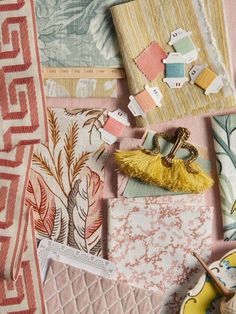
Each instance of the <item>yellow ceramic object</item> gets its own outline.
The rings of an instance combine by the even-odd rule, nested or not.
[[[197,314],[220,313],[219,305],[221,298],[214,285],[206,274],[202,275],[197,284],[188,294],[183,303],[181,309],[180,314]],[[210,267],[214,272],[219,279],[229,288],[236,288],[236,250],[233,250],[228,253],[220,260],[211,264]],[[214,310],[213,307],[217,307]]]

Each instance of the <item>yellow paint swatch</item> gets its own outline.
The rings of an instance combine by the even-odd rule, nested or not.
[[[217,74],[208,68],[205,68],[200,74],[195,81],[195,84],[202,88],[202,89],[206,90],[212,82],[216,79],[217,75]]]

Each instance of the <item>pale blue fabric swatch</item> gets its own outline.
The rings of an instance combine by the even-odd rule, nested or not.
[[[116,37],[110,9],[111,6],[121,3],[126,2],[125,0],[35,0],[39,45],[42,65],[46,67],[121,67],[121,58]]]

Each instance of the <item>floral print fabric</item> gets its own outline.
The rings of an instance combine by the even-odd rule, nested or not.
[[[104,144],[100,137],[100,133],[98,128],[102,126],[106,116],[104,109],[75,109],[49,108],[48,113],[49,135],[50,136],[48,145],[36,145],[33,156],[31,173],[26,196],[26,204],[33,208],[37,240],[38,239],[48,238],[95,255],[101,255],[102,207],[102,197],[104,182],[104,163],[106,155]]]
[[[121,66],[121,60],[117,42],[115,36],[115,32],[110,11],[110,6],[124,2],[126,0],[79,0],[75,1],[71,0],[35,0],[39,37],[38,35],[41,58],[43,66],[56,67],[82,67],[86,66],[117,67]]]
[[[155,290],[159,290],[165,287],[165,300],[164,313],[179,313],[181,303],[187,292],[192,286],[198,278],[200,269],[191,254],[191,250],[196,250],[205,260],[209,259],[211,251],[211,242],[212,208],[204,206],[204,198],[200,195],[182,196],[167,196],[159,198],[155,197],[132,199],[114,199],[109,201],[108,224],[108,259],[117,265],[118,275],[118,279],[126,281],[135,286]]]

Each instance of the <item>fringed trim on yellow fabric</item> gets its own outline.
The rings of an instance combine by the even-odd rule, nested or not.
[[[191,163],[191,168],[199,172],[196,174],[189,173],[186,169],[184,161],[179,159],[174,159],[172,167],[163,166],[162,155],[160,154],[156,155],[152,155],[140,150],[135,150],[133,151],[117,151],[115,154],[115,158],[119,166],[119,168],[126,176],[137,178],[147,183],[159,186],[175,192],[198,193],[204,192],[214,184],[214,180],[205,173],[197,163]]]

